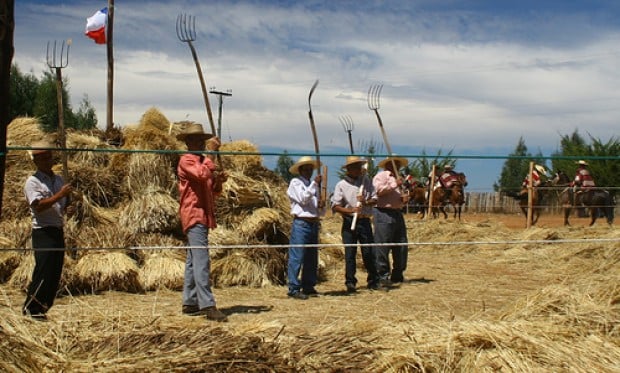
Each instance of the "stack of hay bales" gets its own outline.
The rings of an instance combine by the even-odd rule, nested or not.
[[[67,131],[67,147],[78,150],[68,152],[69,180],[74,187],[72,206],[76,213],[67,220],[65,235],[69,250],[62,282],[70,291],[79,293],[109,290],[133,291],[154,290],[162,287],[177,290],[182,287],[185,257],[185,238],[180,229],[176,166],[185,146],[175,137],[189,122],[171,123],[157,108],[150,108],[141,118],[138,124],[120,130],[121,148],[109,146],[102,131]],[[228,248],[212,248],[214,284],[223,286],[234,285],[260,286],[285,283],[286,249],[264,247],[269,244],[287,244],[290,229],[289,204],[284,181],[262,165],[262,159],[256,146],[245,140],[222,144],[222,167],[230,175],[217,202],[217,228],[210,232],[209,241],[212,246],[228,246]],[[5,191],[3,205],[3,220],[0,224],[0,247],[30,249],[30,213],[23,194],[24,181],[36,170],[25,150],[15,150],[8,153]],[[8,275],[0,278],[24,289],[31,274],[33,263],[31,254],[12,250],[0,256],[0,265]],[[37,118],[18,118],[9,125],[7,137],[9,146],[28,147],[32,142],[45,138],[54,141],[55,136],[41,132]],[[60,173],[60,153],[56,152],[55,172]]]

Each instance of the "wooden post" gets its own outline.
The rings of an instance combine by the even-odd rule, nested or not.
[[[533,211],[533,174],[534,162],[530,162],[529,166],[528,181],[527,190],[528,188],[528,200],[527,219],[527,223],[526,228],[530,228],[532,224]]]
[[[433,164],[429,184],[428,208],[428,212],[426,217],[428,220],[430,215],[431,216],[433,209],[433,204],[434,188],[436,172],[436,166],[437,165]]]
[[[107,97],[106,120],[106,131],[111,131],[114,125],[113,120],[113,94],[114,72],[113,42],[113,31],[114,9],[114,0],[108,0],[108,12],[106,32],[107,60],[108,65],[107,68]]]

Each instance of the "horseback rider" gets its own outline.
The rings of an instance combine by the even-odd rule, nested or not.
[[[438,181],[438,185],[444,189],[445,193],[445,198],[449,200],[454,183],[458,181],[458,173],[453,169],[453,165],[449,164],[445,164],[443,173],[439,176]]]
[[[595,187],[595,182],[593,177],[587,167],[588,163],[584,160],[580,160],[577,162],[578,166],[574,180],[571,182],[570,186],[573,187],[573,191],[578,194],[586,192],[590,190]]]
[[[532,186],[537,187],[541,185],[543,181],[541,177],[547,175],[547,171],[544,166],[535,164],[532,173]],[[519,193],[519,197],[522,197],[528,194],[529,179],[530,175],[529,176],[529,172],[525,177],[522,183],[522,188]]]

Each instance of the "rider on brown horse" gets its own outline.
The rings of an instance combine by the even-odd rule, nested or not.
[[[449,199],[451,195],[452,188],[456,182],[459,182],[459,174],[454,170],[452,165],[446,163],[443,173],[439,176],[438,181],[439,186],[443,188],[445,192],[445,199]]]

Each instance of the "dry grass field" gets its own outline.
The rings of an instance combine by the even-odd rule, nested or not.
[[[136,294],[114,291],[90,295],[64,295],[49,313],[49,322],[30,321],[19,314],[24,293],[7,285],[0,286],[0,322],[2,371],[111,371],[116,370],[141,371],[147,369],[217,371],[527,371],[593,371],[612,372],[620,370],[620,233],[602,222],[587,228],[585,219],[575,219],[572,227],[562,227],[559,217],[541,216],[540,226],[525,231],[523,216],[464,216],[462,222],[440,220],[422,221],[409,214],[407,220],[410,241],[425,243],[411,246],[405,283],[387,292],[362,289],[350,296],[343,291],[344,262],[332,261],[323,269],[326,279],[317,286],[321,296],[303,301],[286,298],[286,286],[244,287],[219,287],[214,289],[219,308],[229,315],[229,323],[219,324],[181,314],[181,292],[164,290]],[[324,218],[322,235],[339,236],[339,217]],[[564,239],[603,238],[602,242],[560,243]],[[358,280],[363,286],[365,275],[360,262]],[[537,240],[555,240],[559,243],[538,243]],[[525,243],[497,243],[521,240]],[[461,244],[442,245],[431,242]]]
[[[214,292],[220,309],[229,316],[229,322],[221,324],[182,315],[180,286],[183,280],[184,241],[180,234],[174,168],[178,153],[161,151],[184,149],[174,136],[185,122],[171,123],[155,107],[143,114],[139,124],[127,126],[119,133],[123,146],[110,150],[101,133],[68,133],[68,147],[85,151],[69,151],[69,177],[76,190],[72,203],[77,213],[66,222],[65,233],[68,247],[77,249],[66,256],[60,293],[46,323],[22,317],[23,291],[32,274],[33,256],[28,250],[31,225],[22,187],[34,168],[23,151],[8,152],[0,236],[0,251],[0,371],[141,372],[145,371],[270,372],[304,371],[335,372],[363,371],[368,372],[620,372],[620,230],[601,219],[591,228],[587,219],[572,218],[572,227],[564,227],[560,216],[542,215],[536,227],[526,229],[523,215],[463,215],[462,220],[421,220],[414,214],[406,215],[410,246],[405,283],[386,292],[366,290],[364,268],[358,260],[358,293],[345,293],[343,250],[340,246],[340,217],[328,216],[322,220],[319,295],[304,301],[287,298],[285,285],[286,249],[273,246],[287,243],[290,221],[285,182],[263,166],[256,146],[246,141],[223,144],[222,151],[245,152],[241,155],[222,155],[222,164],[230,176],[217,203],[219,227],[210,233],[210,244],[224,247],[211,251]],[[26,146],[43,135],[35,118],[18,118],[8,127],[9,146]]]

